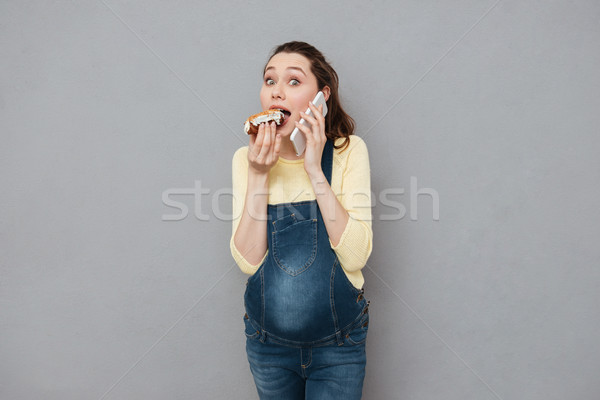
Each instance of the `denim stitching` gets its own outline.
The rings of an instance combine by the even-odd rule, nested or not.
[[[301,373],[303,378],[307,378],[304,367],[302,363],[302,353],[303,349],[301,346],[299,353],[299,364],[301,368],[300,367]]]
[[[350,288],[354,290],[356,293],[356,295],[360,294],[361,290],[361,289],[356,288],[351,282],[345,273],[344,271],[344,278],[342,278]],[[336,265],[339,265],[343,272],[343,267],[342,267],[336,254]]]
[[[281,207],[286,207],[290,208],[288,206],[300,205],[309,204],[317,200],[303,200],[305,201],[293,202],[284,203],[272,204],[268,204],[268,207],[274,208]]]
[[[278,256],[277,245],[277,235],[276,235],[279,231],[272,231],[273,254],[273,258],[277,265],[288,274],[292,276],[296,276],[303,272],[311,266],[316,258],[317,250],[317,219],[312,219],[311,222],[313,237],[313,244],[312,246],[313,250],[310,257],[306,262],[299,270],[293,271],[283,264],[280,260]],[[307,221],[304,220],[300,222]],[[292,227],[293,225],[288,226]]]
[[[335,305],[334,285],[335,281],[335,272],[336,270],[334,261],[334,265],[331,270],[330,281],[330,302],[332,314],[334,325],[334,330],[336,333],[336,342],[339,338],[338,334],[339,332],[339,323]]]
[[[355,328],[349,332],[347,334],[346,338],[351,345],[359,345],[365,342],[366,342],[368,334],[368,323],[367,326],[363,326],[369,319],[368,314],[364,314],[367,316],[363,318],[361,318],[361,324],[356,328]],[[355,341],[351,338],[350,334],[356,331],[358,329],[361,334],[365,332],[365,338],[359,341]]]
[[[300,207],[304,205],[314,205],[310,203],[315,203],[315,207],[319,208],[316,204],[316,199],[314,200],[310,200],[298,202],[281,203],[274,205],[268,205],[268,209],[275,209],[274,214],[276,220],[286,217],[285,213],[286,209],[290,214],[295,214],[297,213],[301,215],[300,210],[295,207]],[[271,220],[271,214],[274,212],[268,212],[269,220]],[[303,220],[310,219],[305,217],[304,216]],[[311,207],[311,210],[308,210],[311,212],[314,207]]]
[[[309,359],[307,364],[302,364],[302,349],[301,352],[301,365],[303,369],[307,368],[311,365],[312,361],[312,350],[310,347],[305,350],[308,350]]]
[[[361,293],[362,293],[362,288],[360,289],[354,286],[345,273],[344,274],[345,278],[346,278],[345,280],[348,286],[354,291],[357,296]],[[340,263],[340,267],[343,271],[343,268]]]
[[[265,293],[264,286],[265,288],[264,281],[264,267],[261,271],[261,276],[260,274],[261,282],[261,304],[261,325],[260,327],[263,332],[263,336],[264,335],[265,313],[265,306],[264,291]]]
[[[304,342],[287,340],[271,334],[269,332],[265,332],[266,335],[268,335],[268,341],[279,344],[287,347],[298,348],[303,348],[308,346],[313,347],[319,347],[331,345],[337,342],[334,334],[332,338],[327,340],[321,339],[316,341],[310,342]]]
[[[246,316],[243,317],[244,321],[244,325],[248,324],[253,328],[255,332],[251,335],[247,334],[245,330],[244,328],[244,333],[247,338],[253,340],[251,339],[255,339],[259,334],[251,322],[249,318],[246,318]]]
[[[287,226],[290,226],[297,222],[298,222],[296,217],[294,213],[287,215],[280,218],[278,218],[273,221],[272,220],[273,230],[276,230],[276,224],[277,222],[290,217],[292,218],[294,222]]]

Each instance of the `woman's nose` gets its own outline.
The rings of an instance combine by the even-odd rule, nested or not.
[[[279,83],[272,86],[272,97],[277,98],[275,97],[282,98],[284,97],[284,91],[280,84]]]

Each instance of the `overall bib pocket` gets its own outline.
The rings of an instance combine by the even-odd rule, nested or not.
[[[296,276],[309,268],[316,258],[317,248],[317,219],[309,219],[297,221],[289,216],[287,216],[273,222],[275,229],[272,233],[273,253],[273,257],[278,266],[289,275]]]

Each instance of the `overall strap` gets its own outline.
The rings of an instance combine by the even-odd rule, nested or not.
[[[333,145],[334,143],[332,139],[327,139],[323,152],[322,156],[321,165],[323,172],[330,186],[331,184],[332,167],[333,161],[333,153],[334,149]]]

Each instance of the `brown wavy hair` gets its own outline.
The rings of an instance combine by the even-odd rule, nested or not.
[[[319,90],[322,90],[325,86],[329,86],[330,90],[330,96],[326,103],[327,104],[328,112],[325,118],[326,130],[326,136],[335,143],[335,139],[340,138],[346,138],[344,142],[338,147],[334,147],[343,151],[349,144],[349,136],[354,134],[355,126],[355,122],[342,108],[338,91],[339,85],[339,79],[336,72],[321,52],[311,45],[307,43],[298,41],[292,41],[277,46],[272,52],[263,70],[263,76],[268,63],[272,57],[279,53],[296,53],[305,57],[310,61],[311,67],[311,71],[316,77]]]

